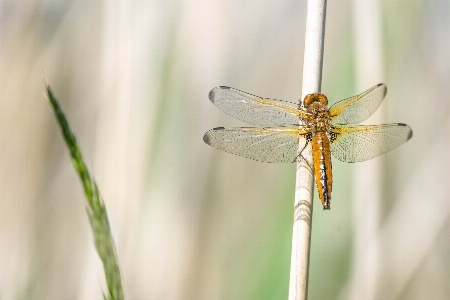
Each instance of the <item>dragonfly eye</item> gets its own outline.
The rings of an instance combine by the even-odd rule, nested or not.
[[[303,103],[306,108],[310,108],[311,105],[315,103],[319,103],[324,105],[328,105],[328,101],[326,96],[322,94],[316,93],[312,94],[306,95]]]

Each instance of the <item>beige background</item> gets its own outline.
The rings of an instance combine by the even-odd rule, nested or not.
[[[0,299],[101,299],[105,285],[102,267],[93,245],[84,206],[83,193],[50,107],[43,95],[45,78],[51,84],[69,119],[109,210],[127,299],[287,299],[291,243],[295,164],[263,164],[212,149],[202,142],[203,133],[216,126],[243,126],[240,122],[224,114],[208,101],[208,92],[217,85],[227,85],[264,97],[296,101],[300,98],[306,1],[56,1],[0,0]],[[450,295],[450,117],[450,1],[378,1],[366,15],[357,10],[354,1],[335,0],[328,4],[322,91],[332,103],[361,92],[382,81],[388,85],[388,95],[377,116],[367,123],[405,122],[413,128],[414,136],[407,144],[369,163],[345,164],[333,159],[334,182],[332,211],[322,211],[320,201],[315,197],[310,278],[310,299],[448,299]],[[366,176],[374,164],[379,171],[377,176]],[[358,54],[365,46],[369,50],[368,59]]]

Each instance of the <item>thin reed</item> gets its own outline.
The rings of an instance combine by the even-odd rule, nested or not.
[[[297,163],[296,184],[294,207],[294,219],[292,243],[291,264],[289,291],[289,300],[304,300],[308,298],[308,289],[311,235],[312,225],[314,184],[312,165],[312,158],[311,147],[309,146]],[[305,42],[305,47],[303,69],[303,79],[301,97],[302,101],[306,95],[313,93],[321,93],[321,87],[325,27],[326,10],[327,0],[308,0],[307,6]],[[304,146],[304,142],[299,142],[299,152]]]
[[[96,182],[92,178],[84,161],[80,147],[58,102],[49,85],[46,88],[47,96],[52,106],[58,123],[61,129],[66,144],[69,149],[74,167],[80,178],[86,197],[86,209],[89,221],[91,225],[93,233],[95,247],[103,263],[108,290],[108,294],[104,294],[104,299],[119,300],[124,299],[120,272],[117,260],[116,252],[105,205],[101,198]]]

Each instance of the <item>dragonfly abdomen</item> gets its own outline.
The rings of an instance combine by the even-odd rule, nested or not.
[[[315,175],[316,182],[320,199],[323,205],[324,209],[330,209],[331,194],[332,188],[332,170],[331,159],[330,142],[328,137],[325,132],[317,132],[314,136],[312,141],[313,159]]]

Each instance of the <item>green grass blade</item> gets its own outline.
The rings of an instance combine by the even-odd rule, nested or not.
[[[95,181],[92,179],[82,156],[81,150],[77,141],[69,126],[68,122],[57,100],[49,86],[47,84],[46,89],[48,98],[52,106],[66,143],[70,151],[73,164],[81,180],[86,197],[87,203],[86,208],[88,216],[93,232],[95,247],[103,263],[109,295],[104,295],[104,299],[119,300],[124,299],[121,281],[121,277],[116,255],[115,248],[108,219],[106,208],[101,198]]]

